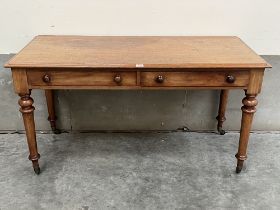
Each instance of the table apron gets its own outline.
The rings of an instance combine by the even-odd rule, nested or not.
[[[27,70],[27,78],[29,89],[183,89],[187,88],[204,89],[246,89],[249,83],[250,77],[250,71],[235,71],[231,70],[225,71],[174,71],[120,71],[116,70],[108,71],[95,71],[81,70],[77,71],[69,70]],[[230,76],[232,80],[228,80]]]

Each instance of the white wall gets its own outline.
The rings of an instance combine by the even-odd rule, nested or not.
[[[38,34],[68,34],[91,35],[236,35],[240,37],[259,54],[280,54],[280,1],[278,0],[204,0],[79,0],[0,0],[0,53],[14,53],[21,49],[34,36]]]

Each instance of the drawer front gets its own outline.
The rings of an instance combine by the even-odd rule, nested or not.
[[[33,70],[27,72],[28,81],[31,86],[135,86],[137,81],[136,76],[137,76],[136,72],[108,72],[102,71],[104,72],[82,71],[45,71]]]
[[[249,72],[245,71],[235,72],[211,72],[198,71],[194,72],[141,72],[141,86],[152,87],[162,87],[160,86],[169,87],[226,87],[244,87],[248,85],[249,79]]]

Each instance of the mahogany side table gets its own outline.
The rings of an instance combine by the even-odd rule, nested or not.
[[[33,100],[30,96],[32,89],[45,89],[50,122],[52,129],[56,131],[56,119],[53,98],[53,90],[58,89],[217,89],[221,90],[217,127],[220,134],[225,133],[222,127],[224,120],[229,89],[245,89],[245,97],[242,101],[242,118],[238,151],[236,155],[237,161],[236,173],[240,172],[247,157],[247,148],[251,126],[257,103],[256,95],[260,93],[264,71],[271,66],[253,51],[237,37],[217,36],[211,37],[196,37],[176,36],[170,37],[148,36],[54,36],[41,35],[36,37],[21,51],[6,63],[5,67],[11,68],[15,92],[20,96],[19,103],[24,122],[29,150],[29,158],[32,162],[35,173],[39,175],[40,171],[38,160],[40,156],[37,147],[35,129]]]

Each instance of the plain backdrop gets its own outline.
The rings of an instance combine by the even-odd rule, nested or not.
[[[237,0],[233,1],[223,0],[125,0],[51,0],[0,0],[0,54],[12,53],[16,53],[36,35],[41,34],[64,34],[87,35],[236,35],[240,37],[252,48],[259,54],[280,54],[280,29],[279,25],[280,15],[280,0]]]

